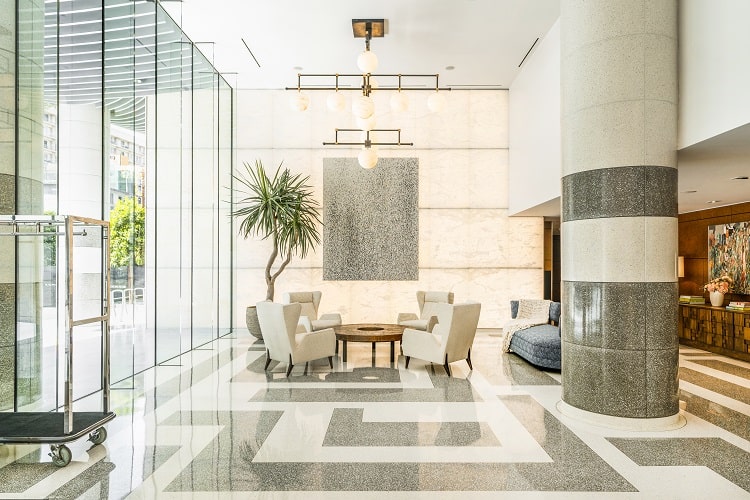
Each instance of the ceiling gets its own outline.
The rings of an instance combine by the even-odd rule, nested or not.
[[[519,65],[537,38],[542,38],[559,16],[559,0],[284,0],[262,1],[234,0],[188,0],[169,2],[162,0],[162,5],[234,88],[276,89],[296,85],[296,73],[358,73],[356,62],[358,54],[364,50],[364,39],[353,37],[351,19],[386,19],[386,36],[372,39],[371,49],[379,58],[377,73],[440,73],[440,86],[463,87],[508,87],[520,69]]]
[[[559,16],[559,0],[284,0],[264,1],[232,0],[162,0],[161,4],[234,88],[273,89],[295,86],[297,73],[358,73],[356,57],[364,48],[364,41],[353,37],[351,19],[380,18],[386,19],[386,37],[373,39],[371,49],[379,58],[378,73],[440,73],[440,85],[456,88],[508,88],[520,70],[520,64],[537,39],[544,36]],[[683,213],[750,200],[750,181],[732,179],[750,174],[750,128],[749,124],[679,151],[678,211]],[[559,203],[551,203],[552,212],[540,215],[559,215]]]

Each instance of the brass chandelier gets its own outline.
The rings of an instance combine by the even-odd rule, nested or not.
[[[362,146],[362,150],[358,156],[359,165],[365,168],[373,168],[378,162],[376,146],[382,145],[397,146],[406,145],[413,146],[412,142],[401,142],[401,129],[376,129],[375,105],[371,95],[374,91],[383,90],[394,91],[390,100],[391,109],[396,112],[403,112],[408,109],[409,100],[405,90],[432,91],[427,100],[428,109],[433,112],[440,112],[445,106],[444,91],[451,91],[450,87],[439,87],[439,74],[375,74],[379,58],[369,49],[372,37],[383,37],[385,33],[385,19],[352,19],[352,26],[354,38],[365,38],[365,50],[357,57],[357,65],[362,74],[297,74],[297,87],[286,87],[286,90],[296,91],[290,100],[290,105],[294,110],[303,111],[308,109],[310,100],[304,91],[334,91],[327,99],[327,105],[330,110],[340,112],[346,108],[346,100],[342,91],[355,91],[359,93],[352,100],[352,110],[358,128],[335,128],[336,136],[334,142],[324,142],[323,145]],[[339,132],[343,132],[348,138],[339,141]],[[390,134],[395,139],[389,141],[381,138]],[[359,133],[359,140],[353,140],[351,134]]]

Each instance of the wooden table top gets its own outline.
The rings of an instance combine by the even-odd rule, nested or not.
[[[348,324],[336,326],[334,328],[337,340],[352,342],[386,342],[401,341],[405,326],[394,324],[377,324],[365,323],[363,324]]]

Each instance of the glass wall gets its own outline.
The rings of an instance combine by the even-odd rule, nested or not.
[[[0,84],[4,102],[15,96],[14,122],[6,124],[14,135],[2,138],[3,167],[0,171],[0,215],[76,215],[111,221],[110,240],[92,232],[76,244],[99,252],[107,244],[111,254],[111,294],[107,302],[102,295],[104,277],[90,266],[95,259],[80,264],[75,291],[89,309],[110,306],[112,351],[111,378],[114,383],[229,332],[232,260],[230,207],[221,191],[231,184],[233,123],[233,90],[194,43],[154,1],[80,0],[66,1],[18,0],[7,5],[15,8],[15,53],[0,46],[0,58],[16,59],[16,64],[0,65],[4,78],[16,78],[16,87]],[[16,264],[0,271],[0,302],[5,320],[0,325],[0,351],[5,369],[0,370],[0,409],[53,409],[61,404],[61,358],[65,307],[61,237],[52,235],[43,237],[0,237],[5,262]],[[76,332],[76,366],[74,394],[77,398],[98,390],[100,366],[86,362],[101,346],[100,330]]]

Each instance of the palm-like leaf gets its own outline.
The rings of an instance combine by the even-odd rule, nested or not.
[[[321,223],[318,210],[319,204],[314,198],[311,187],[307,183],[310,177],[299,174],[294,175],[280,164],[271,179],[260,161],[256,160],[254,167],[247,163],[243,163],[247,173],[233,176],[239,184],[238,192],[242,195],[235,203],[235,209],[231,214],[240,220],[240,231],[245,237],[256,236],[273,241],[274,249],[266,269],[266,280],[269,288],[267,298],[273,300],[273,287],[275,280],[294,255],[304,258],[320,241],[318,227]],[[276,273],[271,274],[271,267],[279,253],[284,261]]]

